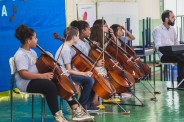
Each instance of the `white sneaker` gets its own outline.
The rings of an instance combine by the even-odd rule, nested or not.
[[[57,112],[54,116],[54,122],[68,122],[64,117],[62,111],[61,110]]]
[[[79,107],[75,110],[73,110],[74,114],[73,115],[73,119],[71,120],[76,121],[86,121],[89,120],[87,121],[94,119],[94,116],[92,116],[88,114],[83,110],[81,109],[83,108]]]

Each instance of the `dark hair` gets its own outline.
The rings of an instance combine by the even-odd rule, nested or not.
[[[170,10],[166,10],[162,13],[161,17],[163,22],[165,22],[165,18],[169,18],[169,14],[173,12]]]
[[[115,36],[117,36],[118,28],[123,26],[119,25],[120,24],[114,24],[109,28],[112,28],[113,31]]]
[[[72,27],[67,27],[64,32],[64,36],[66,40],[67,41],[71,40],[74,36],[77,36],[79,32],[78,28],[71,26]]]
[[[102,25],[102,21],[103,23],[102,19],[100,19],[96,20],[93,24],[93,27],[97,26],[101,27]],[[104,24],[105,26],[106,22],[104,19]]]
[[[79,21],[75,20],[71,22],[70,25],[71,26],[78,28],[78,22]]]
[[[81,21],[83,20],[77,21],[75,20],[71,22],[70,26],[71,26],[75,27],[79,29],[79,32],[81,32],[81,31],[86,29],[86,28],[90,27],[88,23],[85,21]]]
[[[20,25],[16,28],[16,30],[15,35],[18,40],[20,40],[21,44],[25,44],[26,40],[28,39],[32,39],[32,35],[33,36],[35,32],[32,28],[28,28],[26,25],[22,24]]]
[[[96,20],[94,23],[92,28],[91,29],[91,33],[90,38],[92,41],[96,41],[99,42],[100,46],[102,46],[103,31],[102,26],[102,19],[98,19],[100,20]],[[104,19],[104,24],[105,26],[106,22]],[[106,42],[106,37],[105,40]]]

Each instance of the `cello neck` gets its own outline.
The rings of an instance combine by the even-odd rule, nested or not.
[[[60,67],[61,65],[52,57],[42,48],[37,44],[36,46],[42,53],[48,57],[53,61],[59,65]]]
[[[117,46],[119,50],[126,54],[128,53],[123,49],[115,44],[116,43],[111,40],[111,43]],[[110,39],[107,37],[106,37],[106,38]],[[109,44],[110,44],[110,43],[109,42]]]
[[[37,44],[36,46],[43,54],[47,54],[46,51]]]
[[[87,56],[81,51],[77,48],[75,48],[77,47],[73,45],[72,47],[81,54],[91,62],[91,63],[95,63],[91,58]]]
[[[75,50],[81,54],[92,63],[94,64],[95,63],[91,58],[87,56],[81,51],[77,48],[75,47],[77,46],[72,45],[72,46]],[[65,39],[61,37],[57,34],[57,36],[54,35],[54,38],[63,42],[65,42]]]
[[[110,54],[105,51],[104,50],[104,54],[110,58],[110,59],[114,60],[114,59]],[[91,44],[93,44],[91,40],[88,38],[84,38]],[[97,48],[101,51],[103,51],[103,49],[97,45]]]

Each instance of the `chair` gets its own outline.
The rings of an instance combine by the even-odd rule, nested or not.
[[[12,56],[9,60],[10,69],[11,71],[10,86],[10,101],[11,117],[11,122],[13,122],[13,93],[25,95],[31,95],[32,97],[32,122],[34,122],[34,96],[41,96],[41,105],[42,103],[41,108],[41,122],[44,122],[46,120],[45,107],[45,96],[42,94],[38,93],[34,93],[20,92],[15,91],[14,86],[15,77],[16,69],[14,59]]]
[[[166,89],[174,89],[174,66],[176,66],[176,63],[168,62],[170,63],[165,63],[160,61],[159,64],[164,65],[170,65],[171,66],[170,70],[171,68],[171,78],[172,88],[169,88],[169,87]],[[155,54],[158,54],[158,51],[155,46],[155,44],[153,41],[154,52],[154,62],[156,63],[155,57],[156,55]],[[167,75],[167,69],[164,68],[164,77],[166,73]],[[164,79],[165,79],[166,78],[164,78]]]

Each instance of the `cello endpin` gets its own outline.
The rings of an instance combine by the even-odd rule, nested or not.
[[[152,101],[156,101],[154,102],[158,101],[156,97],[152,98],[149,99]]]
[[[121,112],[121,114],[125,115],[129,115],[130,113],[130,111],[124,111],[126,112]]]

